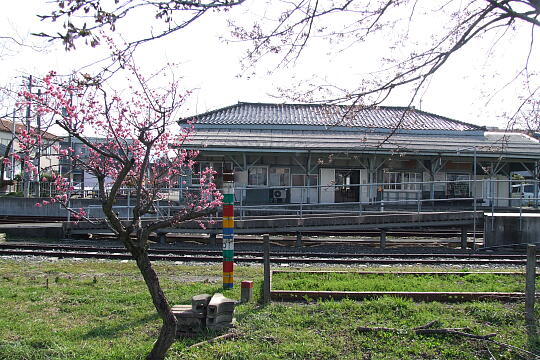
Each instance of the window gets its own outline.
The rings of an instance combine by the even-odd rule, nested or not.
[[[389,190],[419,191],[421,188],[422,174],[417,172],[395,171],[385,171],[383,180],[384,184],[384,189]]]
[[[292,185],[295,186],[304,186],[305,184],[305,175],[301,174],[293,174],[292,177]]]
[[[0,139],[0,144],[6,146],[10,143],[11,139]]]
[[[401,173],[399,172],[384,172],[384,176],[383,180],[384,184],[384,189],[393,190],[397,190],[401,189]]]
[[[49,156],[53,155],[53,143],[45,143],[43,148],[42,151],[42,155],[45,156]]]
[[[403,189],[405,190],[418,191],[421,189],[422,175],[421,173],[420,173],[407,172],[403,173]]]
[[[248,169],[248,185],[261,186],[266,186],[268,183],[267,178],[268,180],[268,169],[265,167],[255,166],[257,167],[252,167]]]
[[[290,169],[288,168],[270,168],[269,171],[269,180],[270,186],[289,186],[290,184]]]
[[[308,186],[308,179],[309,181],[309,186],[312,186],[316,188],[318,184],[318,175],[310,175],[308,176],[304,174],[293,174],[292,177],[292,186]]]
[[[196,186],[200,184],[200,172],[204,171],[207,168],[212,168],[216,173],[214,176],[214,181],[218,189],[222,188],[223,183],[222,181],[224,172],[232,172],[232,162],[212,161],[202,161],[194,164],[192,177],[191,178],[192,184]]]

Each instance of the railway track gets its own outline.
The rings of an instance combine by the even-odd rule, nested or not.
[[[275,264],[335,264],[356,265],[365,264],[398,265],[416,264],[423,265],[526,265],[526,259],[524,255],[514,254],[449,254],[405,253],[401,254],[383,253],[334,253],[312,252],[271,252],[270,257],[271,262]],[[127,260],[132,258],[123,247],[105,247],[47,244],[0,244],[0,256],[38,256],[62,258],[82,258],[105,259]],[[222,263],[222,251],[204,250],[166,249],[150,249],[149,254],[150,259],[154,261],[209,262]],[[263,263],[262,252],[258,251],[236,251],[235,256],[235,263]]]
[[[456,248],[461,246],[461,234],[456,231],[389,231],[387,234],[386,247],[390,248],[415,247],[427,247],[434,246]],[[380,247],[380,232],[370,231],[364,231],[360,234],[347,232],[343,233],[304,233],[301,242],[303,247],[315,247],[333,244],[348,245],[360,245],[366,247]],[[172,243],[193,242],[201,244],[222,244],[222,238],[218,235],[215,239],[210,239],[208,235],[194,234],[167,234],[166,242]],[[273,244],[285,247],[293,245],[297,243],[297,239],[296,235],[292,236],[288,234],[277,236],[273,233],[272,240]],[[262,237],[251,235],[235,235],[235,243],[262,244]],[[92,234],[92,236],[77,236],[77,239],[89,240],[114,241],[118,239],[109,234]],[[477,233],[476,239],[472,240],[474,234],[470,233],[468,241],[470,247],[475,241],[477,245],[483,242],[481,234]],[[155,237],[152,240],[157,241]]]
[[[349,241],[344,237],[380,237],[380,231],[372,230],[363,230],[358,232],[345,231],[341,231],[326,232],[322,231],[316,232],[302,232],[304,242],[311,242],[332,241],[325,239],[332,238],[336,238],[343,242]],[[452,229],[439,229],[409,230],[405,229],[401,230],[386,231],[387,237],[416,238],[420,237],[425,238],[459,238],[461,235],[461,231]],[[208,235],[187,234],[168,234],[167,237],[171,240],[208,242]],[[235,242],[251,242],[258,240],[252,236],[247,236],[239,234],[235,236]],[[91,238],[100,239],[116,239],[113,235],[107,234],[93,234]],[[282,239],[287,242],[296,241],[296,234],[290,234],[286,236]],[[476,232],[476,238],[481,239],[484,235],[480,232]],[[468,232],[468,237],[473,237],[473,231]],[[217,240],[222,238],[218,235]]]

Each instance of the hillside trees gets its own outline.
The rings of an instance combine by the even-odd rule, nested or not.
[[[106,224],[132,255],[146,284],[154,305],[163,323],[159,336],[147,359],[162,359],[175,339],[177,323],[148,256],[149,234],[159,229],[199,218],[212,211],[221,203],[222,197],[213,182],[214,171],[207,169],[200,173],[200,190],[184,195],[182,204],[173,200],[165,190],[176,186],[184,173],[192,170],[197,152],[185,149],[191,133],[191,129],[172,131],[170,127],[175,123],[178,110],[188,93],[180,90],[178,81],[171,81],[166,87],[161,83],[157,86],[145,78],[132,62],[125,61],[123,71],[129,81],[125,89],[117,92],[100,83],[89,84],[87,79],[81,77],[73,81],[64,81],[52,72],[35,84],[44,90],[41,94],[22,92],[22,105],[30,105],[36,115],[62,129],[64,133],[82,143],[86,156],[70,148],[57,149],[61,157],[98,179],[99,197],[103,217],[96,215],[91,216],[83,209],[71,209],[69,199],[75,189],[68,179],[56,174],[53,178],[56,192],[50,199],[36,204],[42,206],[57,202],[77,218]],[[115,206],[121,191],[127,187],[130,192],[132,204],[129,220],[121,216]],[[160,216],[155,214],[160,201],[172,204],[169,215]],[[42,141],[33,134],[25,134],[22,141],[29,145]]]

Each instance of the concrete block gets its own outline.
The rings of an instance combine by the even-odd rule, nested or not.
[[[211,299],[208,305],[207,314],[208,317],[214,317],[222,313],[234,312],[235,305],[235,301],[231,299],[226,298],[220,293],[216,293]]]
[[[173,313],[182,312],[188,310],[192,310],[192,306],[190,305],[175,305],[171,307],[173,308],[172,309]]]
[[[218,331],[230,328],[235,325],[236,319],[232,317],[231,318],[223,319],[228,321],[213,322],[211,321],[209,322],[207,318],[207,323],[206,325],[208,330]]]
[[[208,325],[212,325],[222,323],[231,323],[234,317],[234,312],[228,312],[226,313],[222,313],[214,317],[207,317],[206,320],[206,324]]]
[[[176,305],[171,308],[178,321],[177,336],[188,337],[192,336],[206,329],[212,330],[216,331],[226,329],[231,327],[234,321],[234,315],[235,301],[227,298],[218,293],[213,296],[206,294],[197,295],[192,297],[192,305]]]
[[[235,325],[232,323],[225,323],[223,324],[219,324],[215,326],[209,327],[208,330],[219,332],[220,332],[224,331],[233,327]]]
[[[192,297],[192,310],[193,310],[202,314],[206,315],[208,305],[212,297],[211,295],[207,294],[199,294],[201,295],[196,295]]]
[[[186,333],[198,333],[203,331],[206,326],[206,322],[205,317],[201,314],[194,311],[190,308],[187,310],[181,310],[177,308],[176,310],[173,310],[173,314],[174,314],[178,322],[177,327],[177,336]]]
[[[173,311],[173,313],[177,319],[185,319],[190,318],[203,319],[206,317],[205,316],[190,309],[189,310],[177,311]]]

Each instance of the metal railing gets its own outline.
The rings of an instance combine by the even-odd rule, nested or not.
[[[303,216],[307,214],[340,213],[361,214],[365,212],[396,211],[420,212],[441,209],[475,209],[479,207],[495,212],[496,209],[505,208],[520,212],[529,207],[537,208],[540,202],[538,184],[537,180],[485,179],[472,180],[408,182],[393,183],[345,184],[333,184],[302,186],[235,186],[235,203],[236,215],[241,219],[247,215],[267,214]],[[161,200],[155,202],[154,213],[146,216],[160,218],[167,217],[183,207],[185,200],[190,196],[196,196],[201,190],[196,186],[160,189]],[[115,208],[124,219],[132,218],[131,212],[134,206],[133,188],[124,188],[119,191]],[[93,188],[84,187],[82,183],[73,183],[74,190],[71,198],[90,199],[99,199],[99,191]],[[49,197],[59,194],[52,183],[43,182],[39,184],[40,197]],[[88,205],[88,212],[97,216],[100,205]],[[34,182],[30,189],[36,189]]]

